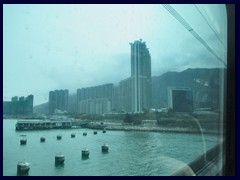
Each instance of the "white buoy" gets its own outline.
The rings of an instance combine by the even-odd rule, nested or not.
[[[56,154],[55,157],[55,164],[63,164],[65,160],[65,158],[63,154],[59,153],[60,154]]]
[[[40,142],[45,142],[45,137],[41,137],[40,140]]]
[[[62,135],[57,135],[57,140],[61,140],[62,139]]]
[[[27,174],[29,172],[30,168],[30,163],[26,162],[24,162],[20,161],[17,166],[17,173],[20,174]]]
[[[19,135],[23,138],[20,139],[20,143],[21,145],[25,145],[27,142],[27,140],[26,135]]]
[[[87,132],[83,132],[83,136],[87,136]]]
[[[86,157],[85,158],[89,157],[90,151],[86,148],[82,150],[82,157]]]
[[[110,147],[106,144],[105,144],[103,145],[102,146],[102,152],[108,152],[109,148]]]

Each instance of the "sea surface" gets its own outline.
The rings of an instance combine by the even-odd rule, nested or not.
[[[44,130],[24,131],[15,131],[16,120],[3,119],[3,176],[17,176],[17,162],[22,161],[30,162],[31,166],[28,176],[151,176],[170,175],[183,166],[195,159],[205,151],[202,135],[197,134],[173,133],[146,132],[134,131],[111,131],[109,130],[105,133],[99,130],[97,135],[93,135],[93,130],[89,129]],[[219,137],[216,135],[204,135],[206,148],[209,149],[219,142]],[[58,153],[63,153],[65,157],[65,163],[61,166],[55,166],[55,155]],[[80,151],[84,148],[90,149],[90,155],[88,159],[82,159]],[[27,137],[27,145],[20,145],[20,134],[25,134]],[[109,145],[109,153],[101,153],[101,146],[105,143]],[[58,141],[55,137],[61,133],[62,139]],[[41,135],[46,138],[46,142],[40,142]],[[72,133],[76,134],[76,138],[71,138]],[[87,136],[83,136],[83,132],[87,132]]]

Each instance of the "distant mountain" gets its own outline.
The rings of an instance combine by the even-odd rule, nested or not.
[[[33,111],[34,113],[47,114],[48,113],[49,105],[48,104],[50,103],[46,102],[48,103],[44,103],[33,107]]]
[[[168,101],[168,87],[187,87],[193,89],[194,106],[197,107],[219,108],[219,89],[220,85],[219,82],[220,73],[225,70],[218,68],[209,69],[205,68],[197,68],[195,69],[187,69],[181,72],[167,72],[159,76],[152,76],[152,108],[158,109],[167,107]],[[69,97],[69,112],[77,112],[77,107],[76,94],[70,94]],[[41,113],[48,113],[48,103],[45,103],[34,107],[34,112]]]
[[[187,87],[193,89],[194,107],[203,107],[218,108],[219,104],[219,73],[223,72],[223,69],[217,68],[210,69],[204,68],[197,68],[195,69],[187,69],[181,72],[168,72],[161,75],[152,77],[152,107],[156,109],[167,107],[168,101],[168,87]]]

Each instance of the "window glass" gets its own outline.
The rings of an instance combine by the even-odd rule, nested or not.
[[[20,175],[15,171],[19,161],[25,161],[31,165],[27,175],[65,175],[69,176],[94,175],[172,175],[177,173],[187,175],[222,175],[221,169],[224,163],[222,153],[224,137],[225,80],[227,65],[227,17],[225,4],[120,4],[116,5],[68,4],[31,5],[27,4],[3,4],[3,119],[3,176]],[[61,152],[65,157],[65,163],[60,166],[54,165],[54,156]],[[89,158],[82,158],[81,153],[83,148],[88,148],[90,152]],[[108,144],[109,149],[108,153],[101,152],[102,144]],[[28,139],[26,144],[20,145],[24,138]]]

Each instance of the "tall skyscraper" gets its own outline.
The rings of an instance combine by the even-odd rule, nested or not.
[[[144,109],[148,109],[151,108],[151,57],[148,49],[145,42],[142,42],[142,39],[134,41],[134,43],[130,43],[131,49],[131,70],[132,90],[132,112],[143,112]]]

